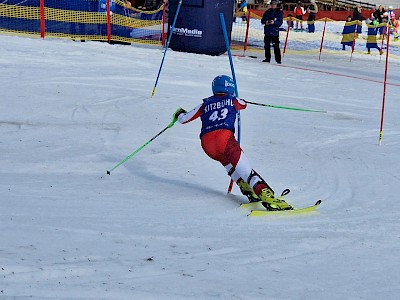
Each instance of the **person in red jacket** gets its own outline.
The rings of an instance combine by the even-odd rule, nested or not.
[[[300,0],[297,4],[297,5],[294,10],[294,14],[296,19],[296,26],[295,30],[298,31],[298,30],[303,31],[303,17],[306,13],[306,11],[303,6],[301,1]],[[299,30],[299,26],[300,24],[300,28]]]
[[[253,169],[252,169],[248,160],[234,136],[236,116],[238,110],[246,109],[247,103],[242,99],[235,97],[235,84],[229,76],[221,75],[213,79],[212,85],[213,95],[203,100],[203,102],[187,113],[182,107],[173,115],[180,123],[185,124],[201,117],[202,127],[200,135],[201,145],[205,153],[211,158],[221,163],[225,168],[228,174],[238,185],[244,195],[248,197],[250,202],[262,201],[263,206],[270,210],[290,210],[294,208],[288,204],[282,199],[274,197],[274,192],[261,176]]]

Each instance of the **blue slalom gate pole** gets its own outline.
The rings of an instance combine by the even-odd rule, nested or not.
[[[235,92],[237,97],[239,97],[239,95],[237,85],[235,72],[233,62],[228,35],[225,21],[224,14],[222,13],[220,13],[220,18],[223,32],[225,41],[226,47],[228,54],[231,70],[233,80],[235,84]],[[238,112],[238,141],[240,144],[240,112]]]
[[[228,35],[224,15],[223,13],[220,13],[220,17],[221,23],[222,28],[225,41],[226,47],[228,54],[230,65],[232,76],[235,85],[235,89],[236,97],[240,97],[239,96],[237,84],[235,72],[233,62]],[[238,124],[238,129],[237,134],[238,138],[238,142],[240,145],[241,137],[241,126],[240,111],[237,112]],[[233,180],[231,179],[228,189],[227,193],[231,193],[233,186]]]
[[[182,0],[180,0],[178,4],[178,5],[173,22],[171,26],[169,35],[167,41],[165,49],[163,56],[158,73],[154,87],[152,93],[151,97],[153,97],[155,95],[156,89],[161,72],[165,58],[167,51],[169,47],[170,41],[172,37],[173,31],[174,30],[178,15],[182,4]]]

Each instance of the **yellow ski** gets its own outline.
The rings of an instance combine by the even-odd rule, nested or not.
[[[295,208],[292,210],[286,210],[270,211],[265,209],[261,202],[257,202],[242,204],[241,207],[252,211],[250,213],[248,216],[265,216],[267,215],[284,216],[302,214],[309,213],[315,211],[322,201],[318,200],[314,205],[308,207],[300,208]]]

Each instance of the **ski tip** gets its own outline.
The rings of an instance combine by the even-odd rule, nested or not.
[[[111,172],[107,170],[106,174],[109,175],[111,175]]]
[[[319,200],[314,204],[316,205],[320,205],[322,201],[323,200]]]

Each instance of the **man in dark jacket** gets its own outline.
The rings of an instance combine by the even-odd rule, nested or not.
[[[279,35],[279,29],[283,22],[283,14],[281,10],[277,8],[278,1],[272,0],[270,9],[266,10],[261,20],[261,23],[264,24],[264,30],[265,38],[264,36],[265,50],[265,58],[262,62],[270,62],[271,58],[271,43],[273,44],[274,50],[275,59],[278,64],[281,64],[281,57]]]
[[[382,23],[383,15],[384,17],[385,10],[382,5],[380,5],[377,10],[373,13],[373,17],[374,15],[375,19],[377,19],[379,23]]]
[[[362,21],[366,19],[362,16],[362,14],[361,9],[362,11],[361,5],[357,4],[355,8],[354,9],[353,16],[353,20],[356,21],[360,21],[358,22],[357,23],[357,33],[360,34],[362,33]]]
[[[383,19],[385,11],[385,10],[382,5],[380,5],[377,10],[373,13],[374,18],[377,20],[378,20],[379,24],[383,23]],[[384,27],[383,26],[379,26],[381,27],[378,27],[378,31],[381,36],[382,36],[384,31]]]

